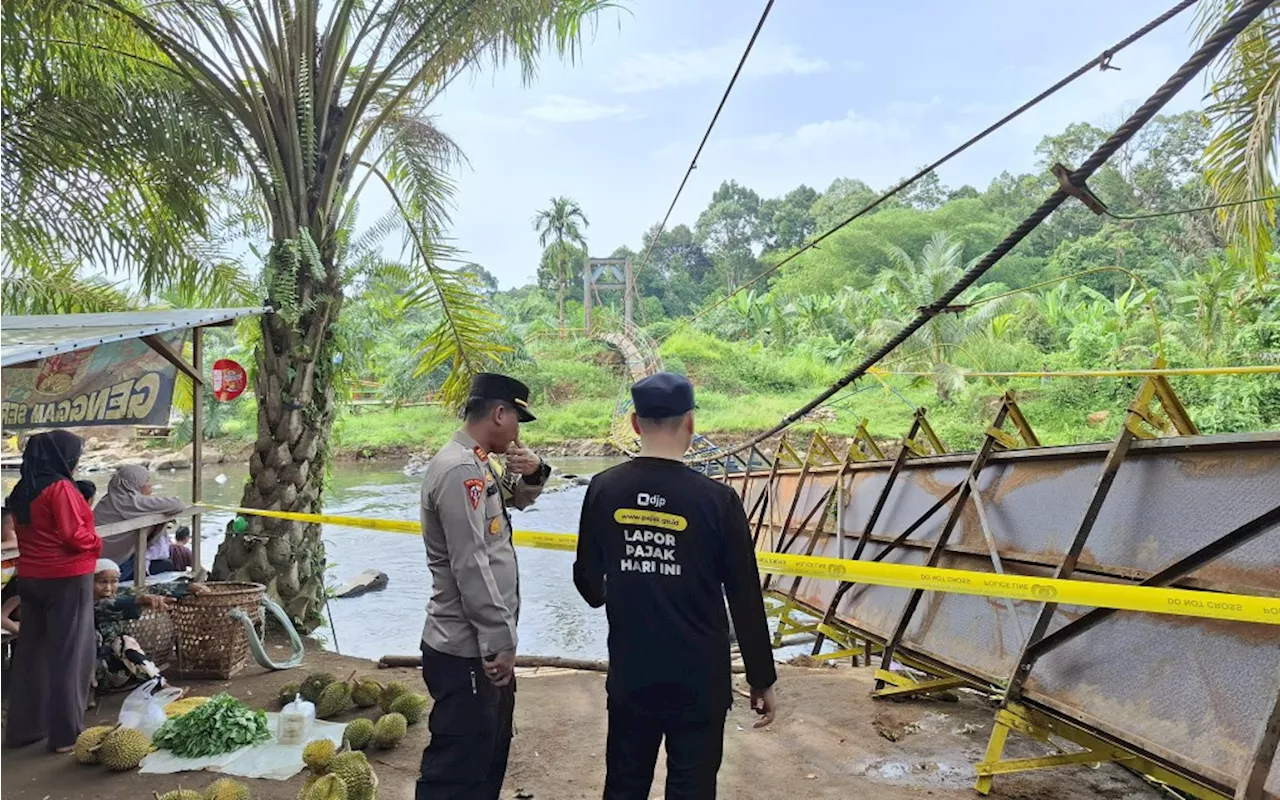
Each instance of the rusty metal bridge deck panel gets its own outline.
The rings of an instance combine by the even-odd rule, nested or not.
[[[1228,789],[1242,773],[1275,695],[1274,677],[1280,664],[1280,627],[1121,611],[1073,640],[1044,654],[1031,671],[1022,694],[1026,701],[1058,713],[1197,778]],[[1120,468],[1077,565],[1077,579],[1132,583],[1146,578],[1275,506],[1280,498],[1280,434],[1175,437],[1135,443]],[[938,563],[941,567],[993,572],[990,537],[1006,572],[1050,577],[1080,524],[1109,448],[1105,444],[996,452],[977,475],[976,486],[988,525],[985,535],[974,499],[968,499]],[[996,687],[1007,683],[1043,605],[1039,603],[926,591],[902,638],[902,651]],[[800,481],[800,469],[785,470],[776,477],[758,543],[761,550],[777,550],[815,512],[788,552],[807,552],[828,491],[839,492],[839,529],[830,516],[811,548],[814,555],[852,557],[868,517],[887,480],[891,463],[880,461],[846,466],[812,467],[800,491],[791,530],[781,530]],[[906,460],[861,558],[874,558],[967,476],[973,453]],[[1205,565],[1174,585],[1220,591],[1280,596],[1280,526],[1273,526],[1246,544]],[[852,587],[837,606],[837,617],[878,640],[889,640],[911,591],[865,585]],[[948,505],[919,527],[903,545],[890,550],[885,562],[922,564],[947,519]],[[836,593],[835,581],[800,580],[795,599],[812,609],[827,608]],[[767,484],[765,475],[752,476],[743,502],[750,511]],[[1049,633],[1090,609],[1058,607]],[[1267,790],[1280,793],[1280,769],[1273,768]],[[793,583],[785,578],[774,587],[785,593]],[[744,476],[728,478],[739,489]]]

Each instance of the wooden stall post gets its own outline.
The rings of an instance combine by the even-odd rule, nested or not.
[[[192,505],[198,507],[202,499],[204,403],[206,388],[202,379],[193,379],[193,429],[192,462],[192,488],[191,499]],[[191,516],[191,530],[192,574],[195,579],[201,579],[204,571],[201,559],[201,516],[198,511]],[[197,327],[192,330],[193,350],[193,368],[198,376],[203,377],[203,328]]]

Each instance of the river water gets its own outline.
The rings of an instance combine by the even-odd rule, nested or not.
[[[367,569],[381,570],[390,578],[386,589],[354,598],[331,601],[332,626],[319,629],[315,634],[331,649],[346,655],[375,659],[387,654],[417,654],[431,585],[421,537],[326,525],[323,532],[330,569],[329,584],[339,585]],[[523,604],[519,624],[520,652],[527,654],[606,658],[606,628],[603,610],[592,610],[579,597],[572,583],[573,553],[522,548],[518,552]],[[333,476],[324,496],[326,514],[417,521],[420,477],[407,477],[396,463],[342,463],[334,465]],[[561,490],[546,492],[531,509],[511,513],[516,529],[574,533],[586,487],[571,485]],[[238,506],[248,469],[243,464],[206,465],[202,500],[213,505]],[[202,562],[211,567],[231,513],[209,513],[202,518]],[[614,459],[556,458],[556,474],[591,475],[618,462]],[[190,471],[161,472],[154,478],[157,494],[190,497]],[[565,482],[553,477],[552,488]]]

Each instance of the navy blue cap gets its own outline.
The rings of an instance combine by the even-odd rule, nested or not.
[[[520,422],[534,422],[536,418],[529,409],[530,390],[527,385],[509,376],[493,373],[478,373],[473,377],[469,391],[469,399],[488,399],[501,400],[514,405]]]
[[[662,372],[640,380],[631,387],[631,393],[636,414],[641,418],[658,419],[680,416],[696,408],[693,387],[688,378],[672,373]]]

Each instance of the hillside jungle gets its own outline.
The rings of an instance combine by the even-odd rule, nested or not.
[[[933,174],[775,272],[771,268],[808,239],[845,219],[884,191],[855,177],[837,178],[822,190],[802,185],[779,197],[765,197],[734,181],[723,182],[691,225],[638,231],[631,242],[603,242],[591,238],[591,209],[559,196],[525,220],[510,220],[507,234],[535,237],[545,246],[534,283],[504,291],[482,265],[465,266],[501,323],[499,368],[531,384],[540,420],[524,434],[529,445],[587,452],[608,438],[610,417],[627,384],[618,355],[583,333],[582,256],[630,258],[637,271],[636,324],[658,345],[664,368],[689,375],[699,388],[699,427],[728,441],[770,426],[839,377],[948,286],[1056,187],[1052,164],[1079,164],[1107,132],[1083,121],[1041,141],[1037,171],[1000,175],[985,187],[945,185]],[[1140,378],[967,378],[966,372],[1098,370],[1150,367],[1160,358],[1173,368],[1280,363],[1280,254],[1269,253],[1269,279],[1224,247],[1213,211],[1167,214],[1212,203],[1199,162],[1211,132],[1200,113],[1160,117],[1089,183],[1111,213],[1101,217],[1071,200],[957,302],[964,311],[940,316],[882,365],[887,374],[861,380],[793,429],[851,436],[864,417],[877,439],[904,435],[914,408],[925,407],[940,438],[951,450],[975,446],[1003,391],[1013,387],[1030,422],[1046,445],[1098,440],[1113,437]],[[428,353],[439,311],[406,305],[396,275],[373,271],[347,292],[335,360],[343,406],[334,430],[338,454],[363,458],[435,448],[457,422],[449,408],[431,401],[449,372]],[[1203,432],[1241,432],[1280,427],[1280,375],[1173,378],[1174,388]],[[231,447],[254,438],[256,411],[251,395],[230,404],[209,403],[205,433]],[[101,310],[153,304],[101,279],[81,280],[83,307]],[[210,354],[252,364],[254,325],[210,337]],[[604,329],[621,329],[621,297],[613,291],[598,297],[594,323]],[[243,274],[219,283],[251,300],[266,290]],[[200,287],[182,297],[157,298],[160,303],[201,304]],[[21,299],[35,313],[82,308],[41,308],[39,296]],[[176,443],[191,436],[189,419],[174,428]]]

